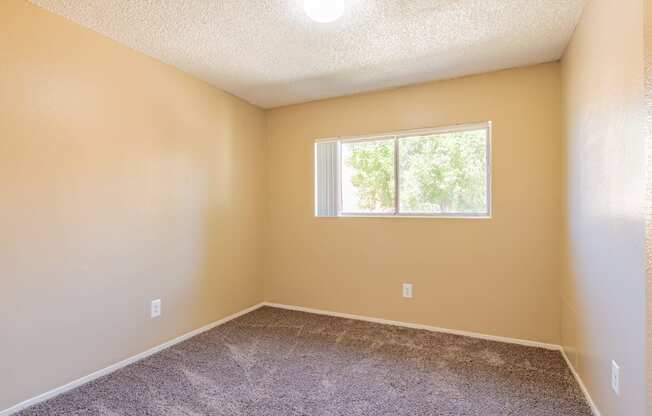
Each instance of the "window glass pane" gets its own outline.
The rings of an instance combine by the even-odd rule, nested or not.
[[[342,213],[360,213],[393,214],[395,205],[395,178],[394,173],[395,151],[393,138],[379,140],[341,143],[342,167],[341,177],[342,183]]]
[[[487,130],[479,130],[405,137],[399,139],[400,164],[399,179],[399,209],[401,213],[420,214],[444,214],[448,213],[467,214],[488,214],[487,185]]]

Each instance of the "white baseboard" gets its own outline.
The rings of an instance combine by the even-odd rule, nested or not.
[[[601,414],[593,401],[584,384],[561,346],[542,342],[504,337],[411,323],[330,311],[268,302],[262,302],[182,335],[164,343],[83,377],[22,402],[0,412],[0,416],[9,416],[22,410],[66,392],[127,366],[172,346],[216,327],[241,316],[265,306],[331,316],[365,321],[403,327],[464,336],[487,340],[560,351],[586,398],[595,416],[601,416]]]
[[[540,348],[551,350],[561,350],[561,345],[552,344],[529,340],[511,338],[491,335],[473,332],[443,328],[420,324],[410,323],[344,313],[330,311],[276,303],[264,302],[265,306],[311,313],[358,320],[390,325],[430,331],[457,335],[487,340]]]
[[[591,409],[594,416],[602,416],[589,393],[586,387],[568,358],[563,348],[559,345],[527,340],[504,337],[466,331],[448,329],[419,324],[409,323],[344,313],[330,311],[276,303],[264,302],[265,306],[325,315],[391,325],[417,329],[421,329],[430,331],[464,336],[481,339],[546,349],[551,350],[559,351],[563,357],[581,389]]]
[[[567,355],[564,349],[561,347],[561,353],[568,366],[581,389],[589,405],[594,416],[601,416],[601,413],[592,398],[588,390]]]
[[[39,403],[71,390],[82,385],[120,369],[188,339],[221,325],[225,323],[262,307],[265,303],[260,303],[253,306],[206,325],[145,351],[83,377],[17,404],[7,409],[0,411],[0,416],[8,416]]]

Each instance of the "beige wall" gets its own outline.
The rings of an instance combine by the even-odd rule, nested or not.
[[[562,287],[562,344],[604,416],[636,416],[645,414],[645,231],[644,204],[645,178],[645,141],[643,135],[643,0],[594,0],[589,2],[563,62],[563,89],[566,128],[565,163],[565,263]],[[621,366],[621,396],[617,397],[610,388],[611,359]]]
[[[647,416],[652,415],[652,151],[651,153],[652,145],[652,0],[644,0],[645,61],[645,89],[646,123],[647,167],[646,202],[647,207],[646,214],[647,219],[646,228],[646,242],[647,286],[646,296],[647,312],[647,347],[646,351],[647,371]]]
[[[645,293],[643,89],[643,1],[592,0],[561,66],[555,63],[275,109],[266,113],[195,79],[20,0],[0,1],[0,290],[0,409],[54,388],[262,300],[551,343],[562,343],[604,415],[642,415],[645,401]],[[313,141],[317,138],[382,132],[493,120],[493,218],[488,220],[391,218],[314,218],[313,213]],[[609,387],[609,364],[613,358],[623,367],[622,396],[616,399]],[[163,317],[149,320],[149,301],[163,299]],[[414,299],[401,298],[401,282],[414,283]],[[566,140],[562,138],[561,103],[563,100]]]
[[[265,297],[269,301],[551,343],[559,343],[560,191],[560,144],[561,126],[559,65],[554,63],[533,67],[311,103],[272,110],[267,113],[269,185],[269,230],[266,254]],[[489,220],[471,219],[377,218],[314,218],[313,213],[313,143],[316,138],[344,136],[483,121],[493,120],[493,218]],[[408,300],[401,298],[401,284],[408,281],[414,283],[414,299]]]
[[[177,71],[20,0],[2,0],[0,8],[0,409],[61,385],[262,300],[261,256],[264,209],[264,116],[261,110]],[[158,320],[149,320],[149,300],[161,297],[164,315]]]

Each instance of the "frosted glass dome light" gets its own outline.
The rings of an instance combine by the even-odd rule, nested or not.
[[[345,7],[344,0],[304,0],[304,10],[309,17],[314,20],[321,23],[327,23],[335,21],[343,14]]]

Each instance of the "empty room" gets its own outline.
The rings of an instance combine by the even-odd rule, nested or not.
[[[418,416],[652,416],[652,233],[652,3],[648,0],[0,0],[0,416],[68,415],[93,416]]]

